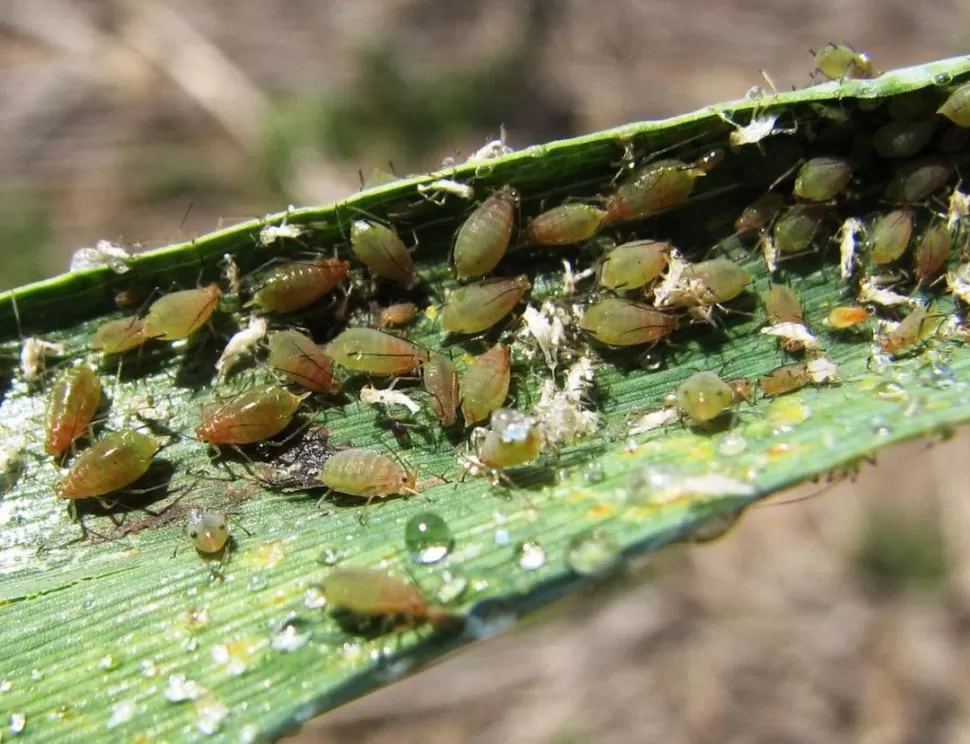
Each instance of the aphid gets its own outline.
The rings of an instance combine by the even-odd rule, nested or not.
[[[825,321],[827,325],[837,330],[844,330],[856,327],[866,322],[869,317],[869,313],[865,308],[856,306],[839,306],[831,309]]]
[[[908,306],[914,306],[919,303],[912,297],[900,294],[885,288],[885,279],[893,277],[877,276],[868,276],[861,282],[857,298],[860,303],[872,303],[885,307]]]
[[[695,180],[706,172],[677,159],[664,159],[641,166],[622,182],[608,198],[606,204],[607,224],[641,219],[687,202],[692,194]]]
[[[454,626],[460,619],[437,607],[431,606],[415,587],[384,572],[367,568],[347,566],[332,571],[323,581],[323,591],[329,606],[362,615],[379,616],[404,616],[412,626],[426,623],[438,627]]]
[[[351,247],[355,255],[377,276],[394,281],[407,289],[413,288],[417,283],[418,279],[411,255],[401,239],[393,229],[382,224],[366,220],[355,220],[351,228]]]
[[[62,499],[76,500],[101,497],[129,486],[147,472],[160,445],[154,438],[134,431],[126,431],[109,434],[97,442],[76,459],[65,478],[55,486],[55,494]]]
[[[35,382],[41,378],[45,370],[45,362],[47,354],[62,355],[67,351],[64,343],[50,342],[34,337],[28,337],[23,340],[20,356],[20,367],[26,382]]]
[[[212,511],[201,511],[193,509],[189,512],[186,527],[186,533],[192,541],[195,548],[200,554],[211,555],[222,552],[229,540],[228,520],[223,513]]]
[[[602,343],[612,346],[631,346],[656,342],[668,336],[678,329],[679,323],[677,316],[661,312],[644,304],[618,298],[607,297],[587,306],[579,323],[580,327]]]
[[[812,242],[824,219],[825,213],[825,208],[819,205],[809,204],[799,204],[786,209],[778,218],[774,224],[772,234],[774,246],[780,255],[792,255],[804,252],[811,248]]]
[[[607,217],[606,211],[588,204],[572,203],[557,206],[542,213],[531,220],[526,232],[527,238],[532,243],[547,246],[559,246],[575,244],[590,238],[599,231]]]
[[[944,103],[937,109],[937,113],[946,117],[955,124],[961,127],[970,127],[970,84],[965,84],[953,90]]]
[[[600,285],[608,289],[617,290],[632,290],[641,288],[659,277],[667,266],[671,245],[668,241],[639,240],[619,245],[610,251],[602,265],[599,280]]]
[[[381,328],[397,327],[410,323],[417,316],[418,308],[414,303],[406,302],[401,303],[397,303],[381,310],[378,319],[377,325]]]
[[[926,308],[918,305],[891,331],[879,338],[880,348],[886,353],[896,356],[907,351],[936,333],[941,323],[940,316],[928,315]]]
[[[897,168],[885,191],[885,197],[891,201],[910,204],[921,202],[944,186],[952,174],[953,166],[948,160],[937,156],[929,156],[905,162]]]
[[[510,351],[508,347],[500,343],[475,359],[462,375],[460,384],[461,396],[460,406],[466,427],[485,419],[494,411],[501,407],[508,396],[510,381]]]
[[[492,327],[508,315],[532,287],[528,279],[525,275],[513,278],[501,279],[492,279],[452,290],[446,297],[441,316],[441,325],[444,330],[455,333],[472,334],[484,331]]]
[[[326,355],[335,362],[347,369],[372,375],[385,376],[407,375],[417,369],[428,357],[427,352],[409,341],[378,330],[366,328],[347,328],[323,348]]]
[[[758,380],[758,385],[764,396],[773,397],[795,391],[812,383],[806,363],[793,363],[779,366]]]
[[[714,372],[702,371],[694,374],[676,388],[676,397],[678,408],[693,422],[702,424],[713,420],[726,411],[735,401],[735,390]]]
[[[950,232],[946,224],[942,221],[936,221],[925,231],[915,251],[915,274],[920,284],[928,284],[938,277],[948,260],[951,252],[952,240]]]
[[[482,464],[493,470],[501,470],[532,462],[539,458],[545,446],[546,440],[536,419],[518,411],[503,408],[493,412],[491,416],[491,427],[477,448],[477,455]]]
[[[255,306],[265,312],[289,313],[302,309],[312,304],[332,290],[346,278],[350,266],[348,262],[336,259],[318,259],[311,261],[296,261],[274,268],[266,277],[261,286],[246,306]]]
[[[150,339],[146,333],[144,320],[136,317],[118,319],[106,322],[99,327],[93,336],[90,343],[91,347],[102,351],[106,354],[119,354],[142,346]]]
[[[726,381],[732,391],[733,399],[733,403],[738,404],[745,402],[752,405],[754,399],[754,386],[750,379],[744,378],[736,378]]]
[[[419,194],[430,202],[439,206],[444,206],[446,202],[446,194],[451,194],[466,201],[470,201],[475,198],[475,190],[472,186],[449,179],[439,179],[429,183],[417,185],[417,190]]]
[[[222,293],[217,284],[211,284],[206,287],[172,292],[156,300],[150,307],[144,321],[144,333],[146,337],[170,341],[186,338],[207,322],[218,306]]]
[[[399,494],[416,494],[416,474],[408,471],[396,461],[378,452],[364,449],[346,449],[334,453],[324,462],[317,479],[332,491],[367,499],[368,503],[375,498],[383,498]]]
[[[913,225],[912,214],[909,210],[899,209],[879,217],[873,225],[870,238],[870,260],[873,264],[880,265],[891,263],[899,259],[905,251],[910,241]]]
[[[454,248],[454,262],[456,274],[461,279],[486,275],[498,264],[507,252],[512,235],[515,219],[515,212],[519,199],[518,194],[509,187],[504,187],[487,198],[465,221],[457,232]]]
[[[284,430],[291,422],[300,404],[308,393],[298,396],[277,385],[264,385],[244,391],[231,400],[204,414],[202,422],[196,429],[196,435],[200,440],[216,445],[239,445],[259,442],[272,438]]]
[[[74,440],[83,435],[88,428],[101,403],[102,389],[97,375],[86,365],[80,365],[66,370],[57,378],[52,388],[47,410],[45,449],[48,455],[59,457],[69,448]]]
[[[724,161],[726,154],[722,148],[713,148],[700,156],[692,165],[693,170],[698,171],[697,175],[703,174],[705,175],[709,173]]]
[[[784,195],[770,191],[763,194],[742,211],[735,223],[735,229],[740,234],[763,229],[769,225],[784,205]]]
[[[937,120],[933,118],[924,118],[911,121],[896,121],[888,123],[879,128],[872,136],[872,146],[882,158],[893,159],[906,158],[914,156],[921,152],[932,138],[936,130]]]
[[[830,43],[814,54],[814,60],[817,71],[830,80],[839,80],[851,78],[868,79],[873,76],[873,69],[871,60],[867,54],[855,52],[852,48],[845,44],[838,44]]]
[[[852,175],[853,169],[850,163],[843,158],[828,156],[821,156],[809,160],[803,164],[798,173],[795,182],[793,192],[795,197],[812,202],[826,202],[832,200],[846,188]]]
[[[804,319],[800,301],[797,295],[788,285],[772,283],[762,297],[769,323],[775,325],[782,323],[804,323]]]
[[[797,125],[789,128],[774,128],[780,114],[752,112],[751,118],[748,124],[743,127],[725,112],[715,108],[714,111],[720,118],[734,127],[728,138],[731,149],[735,151],[748,144],[756,144],[763,155],[764,149],[760,142],[770,136],[782,134],[794,135],[797,131]],[[762,90],[756,86],[753,90],[759,91],[758,97],[764,96]]]
[[[459,389],[457,372],[453,363],[444,354],[432,353],[422,369],[424,387],[431,397],[431,404],[440,425],[446,428],[455,424],[457,417],[457,410],[459,402]]]
[[[271,334],[269,342],[269,356],[268,361],[271,367],[284,374],[292,381],[308,390],[333,395],[340,394],[342,387],[340,381],[333,375],[333,363],[321,347],[316,344],[307,336],[295,330],[286,330]]]
[[[741,295],[752,280],[751,274],[741,266],[726,258],[715,258],[688,266],[688,273],[704,287],[701,292],[695,292],[695,297],[700,304],[714,304],[727,302]]]
[[[224,380],[228,375],[234,365],[246,354],[251,352],[266,335],[268,327],[267,319],[251,315],[247,328],[237,332],[231,337],[215,365],[219,380]]]
[[[266,247],[277,241],[282,239],[295,240],[306,232],[306,228],[295,224],[284,223],[280,225],[266,225],[260,229],[259,240],[260,245]]]

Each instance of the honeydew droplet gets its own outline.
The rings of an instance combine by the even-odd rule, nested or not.
[[[567,548],[566,557],[567,564],[572,570],[581,575],[591,577],[605,575],[615,568],[618,562],[620,553],[618,544],[605,532],[600,529],[577,536],[571,540]]]
[[[537,570],[545,565],[546,557],[544,549],[536,542],[531,540],[525,542],[520,545],[517,552],[518,564],[522,569],[529,571]]]
[[[446,521],[438,515],[431,512],[426,512],[414,516],[408,521],[405,527],[405,544],[410,553],[412,562],[423,565],[437,563],[446,557],[454,545],[454,536]]]

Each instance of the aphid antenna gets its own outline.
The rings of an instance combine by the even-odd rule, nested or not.
[[[180,235],[184,227],[194,207],[195,203],[195,199],[189,200],[189,202],[184,212],[181,220],[178,226],[177,231]]]

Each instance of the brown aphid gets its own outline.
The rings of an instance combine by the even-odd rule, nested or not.
[[[873,264],[882,265],[894,262],[902,256],[910,242],[913,226],[912,212],[901,208],[880,217],[874,223],[870,237],[870,260]]]
[[[366,220],[355,220],[351,228],[351,247],[354,253],[376,276],[394,281],[406,289],[412,288],[419,282],[410,253],[395,230],[379,223]]]
[[[780,255],[795,255],[809,250],[815,237],[825,217],[825,208],[819,205],[811,204],[799,204],[786,209],[778,218],[774,224],[772,236],[775,247]]]
[[[97,329],[90,342],[91,347],[102,351],[106,354],[119,354],[139,347],[145,344],[149,339],[145,331],[145,324],[142,319],[135,317],[118,319],[106,322]]]
[[[958,126],[963,127],[970,127],[970,83],[961,86],[952,91],[944,103],[937,109],[937,113],[944,116]]]
[[[869,313],[865,308],[856,306],[840,306],[831,309],[826,319],[826,324],[832,328],[838,330],[845,330],[856,327],[866,322],[869,318]]]
[[[661,312],[644,304],[618,298],[608,297],[590,305],[586,308],[580,321],[580,327],[602,343],[612,346],[621,347],[638,345],[656,342],[672,334],[679,326],[679,319],[674,315]]]
[[[323,581],[323,591],[329,606],[361,615],[370,616],[405,617],[411,626],[427,623],[437,627],[450,627],[460,622],[460,618],[455,617],[443,609],[430,605],[421,593],[413,586],[382,571],[359,567],[347,566],[333,570]]]
[[[733,404],[739,404],[743,401],[751,405],[754,401],[754,386],[750,379],[744,378],[736,378],[725,381],[732,390]]]
[[[483,276],[492,271],[505,255],[510,243],[515,222],[515,212],[519,199],[515,190],[507,186],[488,197],[465,221],[457,232],[453,251],[456,275],[461,279]]]
[[[291,422],[301,402],[309,393],[297,396],[277,385],[263,385],[243,392],[231,400],[206,413],[195,432],[199,440],[216,445],[241,445],[264,441],[282,432]]]
[[[752,280],[751,274],[741,266],[726,258],[716,258],[694,264],[689,267],[689,272],[702,283],[706,291],[696,298],[701,304],[715,304],[727,302],[736,298],[743,293]]]
[[[735,226],[737,233],[742,234],[766,228],[775,218],[784,205],[785,199],[783,195],[778,193],[769,191],[759,197],[747,207],[743,211],[736,221]]]
[[[557,206],[542,213],[531,220],[526,232],[527,239],[533,243],[546,246],[558,246],[571,245],[589,239],[599,231],[607,217],[607,211],[587,204],[573,203]]]
[[[286,330],[271,334],[269,341],[269,354],[268,361],[270,366],[282,373],[292,381],[308,390],[333,395],[340,394],[342,387],[340,382],[334,375],[332,362],[323,349],[307,336],[295,330]]]
[[[603,262],[600,272],[599,281],[600,285],[610,290],[632,290],[641,288],[658,278],[667,266],[671,247],[669,242],[649,240],[640,240],[621,244],[610,251]]]
[[[498,409],[491,414],[491,426],[477,450],[477,456],[483,465],[493,470],[501,470],[533,462],[541,456],[546,444],[546,439],[535,418],[512,409]]]
[[[455,424],[457,419],[457,410],[460,398],[457,372],[454,364],[444,354],[432,353],[422,369],[422,376],[425,389],[431,396],[431,404],[440,425],[446,428]]]
[[[890,159],[908,158],[919,154],[931,140],[936,130],[937,120],[933,118],[922,118],[917,120],[907,121],[896,121],[888,123],[879,128],[872,136],[872,146],[881,157]]]
[[[491,279],[452,290],[446,297],[441,316],[442,329],[453,333],[472,334],[484,331],[494,326],[509,314],[532,287],[526,275],[513,278]]]
[[[915,274],[920,284],[928,284],[937,278],[946,264],[950,256],[952,245],[952,240],[950,232],[945,222],[939,220],[931,224],[924,233],[915,251]]]
[[[891,331],[879,338],[880,348],[886,353],[897,356],[910,350],[921,342],[935,334],[942,322],[942,316],[929,314],[926,308],[916,307]]]
[[[767,397],[774,397],[798,390],[807,386],[811,383],[811,378],[807,364],[803,363],[793,363],[779,366],[758,380],[758,385],[763,394]]]
[[[466,427],[486,419],[491,413],[501,407],[508,396],[510,383],[510,348],[500,343],[483,354],[477,357],[461,376],[461,408]]]
[[[367,499],[368,503],[375,498],[384,498],[394,495],[416,493],[416,474],[405,469],[402,465],[391,458],[375,451],[363,449],[346,449],[334,453],[324,462],[317,479],[331,490],[340,493]]]
[[[160,445],[154,438],[138,432],[127,431],[109,434],[97,442],[77,458],[65,478],[55,486],[55,494],[62,499],[76,500],[101,497],[129,486],[147,472]]]
[[[855,52],[852,48],[845,44],[838,44],[830,43],[814,54],[816,70],[830,80],[839,80],[853,78],[868,79],[873,77],[873,69],[871,60],[867,54]]]
[[[641,166],[619,184],[606,201],[607,224],[641,219],[687,202],[692,194],[696,178],[705,174],[704,170],[676,159],[663,159]]]
[[[211,284],[206,287],[172,292],[158,299],[150,306],[144,321],[144,332],[147,337],[170,341],[186,338],[207,322],[218,306],[222,293],[217,284]]]
[[[381,328],[387,328],[396,327],[408,324],[414,320],[418,313],[418,307],[414,303],[408,302],[404,302],[394,304],[386,308],[382,309],[378,317],[377,325]]]
[[[83,435],[88,428],[101,403],[102,389],[97,375],[86,365],[81,365],[63,371],[52,387],[47,409],[45,449],[48,455],[59,457],[69,448],[74,440]]]
[[[350,266],[348,262],[336,259],[321,258],[311,261],[297,261],[278,266],[268,273],[261,286],[247,306],[255,306],[265,312],[288,313],[303,309],[317,301],[341,283],[347,276]]]
[[[895,202],[911,204],[922,202],[945,185],[953,173],[953,165],[949,160],[936,156],[929,156],[905,162],[896,170],[885,191],[886,198]]]
[[[796,198],[812,202],[826,202],[832,200],[847,187],[853,171],[851,164],[843,158],[830,156],[821,156],[810,159],[801,166],[795,181],[793,193]]]
[[[347,328],[324,347],[324,351],[332,360],[346,369],[378,376],[397,376],[411,374],[429,358],[427,351],[406,340],[382,331],[366,328]]]
[[[773,325],[784,323],[791,323],[804,324],[804,319],[800,301],[797,295],[788,285],[771,283],[767,292],[762,295],[762,299],[769,323]]]

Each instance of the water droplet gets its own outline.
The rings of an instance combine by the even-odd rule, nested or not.
[[[905,388],[896,382],[888,381],[884,381],[877,384],[872,391],[874,396],[882,400],[897,401],[904,401],[908,399],[908,393]]]
[[[113,705],[111,711],[111,715],[106,725],[107,729],[111,729],[129,722],[134,717],[136,710],[136,706],[134,700],[126,700]]]
[[[3,679],[5,680],[0,681],[0,693],[4,693],[9,691],[14,686],[10,680]]]
[[[747,446],[747,441],[740,433],[731,432],[722,437],[717,447],[718,453],[725,457],[731,457],[736,456],[744,452]]]
[[[154,678],[157,674],[157,668],[152,660],[143,660],[140,665],[142,675],[147,678]]]
[[[938,388],[948,388],[955,384],[956,378],[952,370],[947,366],[939,362],[935,361],[934,362],[922,365],[917,372],[917,378],[921,384]]]
[[[442,575],[443,583],[436,593],[435,598],[437,602],[443,605],[447,605],[456,600],[465,592],[469,585],[469,581],[463,576],[446,570]]]
[[[317,562],[325,566],[333,566],[340,562],[341,557],[339,553],[332,548],[328,548],[321,552],[317,558]]]
[[[26,726],[26,716],[22,713],[16,712],[9,715],[9,729],[12,735],[18,735],[23,732]]]
[[[545,563],[546,557],[544,549],[535,541],[526,541],[519,546],[518,551],[518,563],[521,568],[528,571],[536,570],[542,567]]]
[[[210,621],[210,614],[208,606],[191,608],[186,614],[186,625],[191,629],[196,629],[206,626]]]
[[[212,650],[212,658],[215,663],[224,666],[227,674],[231,676],[239,676],[246,670],[249,659],[257,650],[255,645],[245,640],[236,640],[214,646]]]
[[[577,573],[584,576],[601,576],[611,571],[617,564],[619,557],[619,548],[616,542],[605,532],[600,529],[574,537],[567,546],[566,559],[567,565]]]
[[[34,668],[31,672],[31,681],[40,681],[44,677],[43,673],[40,669]]]
[[[605,469],[603,467],[600,463],[594,463],[587,466],[584,473],[584,477],[587,484],[596,484],[602,482],[606,477]]]
[[[109,670],[115,668],[115,661],[111,655],[106,655],[99,660],[98,664],[98,668],[105,670]]]
[[[327,603],[325,595],[321,587],[315,586],[307,588],[304,594],[304,606],[308,609],[321,609],[325,607]]]
[[[213,697],[205,697],[195,703],[196,720],[195,724],[198,731],[207,737],[218,733],[223,723],[229,714],[229,710],[225,704]]]
[[[641,364],[643,368],[649,371],[657,371],[663,368],[665,361],[665,357],[661,352],[651,350],[646,352],[641,355]]]
[[[942,72],[934,75],[933,80],[934,84],[938,86],[945,86],[949,85],[952,81],[952,76],[948,73]]]
[[[249,579],[247,586],[250,592],[255,592],[260,591],[266,588],[268,584],[268,579],[264,576],[260,574],[254,574]]]
[[[185,675],[179,674],[174,674],[169,677],[164,692],[164,697],[170,702],[175,703],[194,700],[202,697],[207,691],[198,683],[185,677]]]
[[[284,652],[293,652],[303,647],[309,641],[311,636],[309,632],[300,632],[298,621],[292,620],[285,623],[283,627],[273,638],[271,645],[273,650]]]
[[[259,732],[258,727],[252,724],[248,724],[239,729],[239,739],[238,737],[239,744],[251,744],[257,740]]]
[[[407,523],[405,527],[405,543],[411,554],[412,561],[421,564],[432,564],[440,561],[449,553],[454,544],[454,536],[446,521],[435,513],[426,512],[413,516]]]

